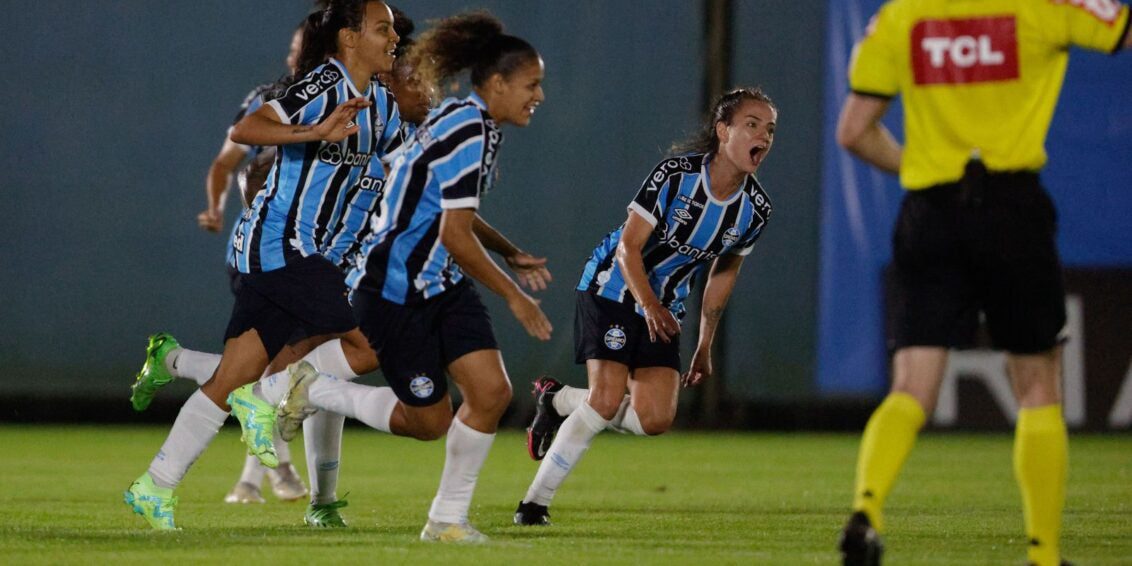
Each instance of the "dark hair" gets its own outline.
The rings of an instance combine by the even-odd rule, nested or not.
[[[304,26],[302,46],[297,63],[297,69],[293,79],[298,80],[326,61],[330,55],[337,52],[338,30],[343,29],[359,30],[363,22],[365,4],[373,0],[327,0],[318,4],[325,4],[324,8],[315,11],[308,15]]]
[[[497,72],[506,78],[522,66],[539,57],[538,52],[525,40],[505,33],[502,22],[485,11],[477,11],[453,16],[434,22],[433,27],[421,35],[412,51],[412,56],[422,83],[429,88],[434,88],[446,81],[455,77],[465,69],[470,69],[470,80],[473,85],[480,86]]]
[[[764,102],[772,108],[777,109],[771,98],[762,91],[760,87],[740,87],[723,94],[715,103],[709,119],[699,132],[689,139],[673,144],[669,151],[671,155],[714,152],[718,150],[719,140],[716,130],[716,123],[730,124],[736,110],[744,101],[749,100]]]

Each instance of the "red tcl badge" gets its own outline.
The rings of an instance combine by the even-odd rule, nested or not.
[[[919,85],[973,83],[1009,80],[1019,78],[1018,49],[1014,16],[993,16],[967,19],[922,20],[912,28],[910,49],[915,83]]]

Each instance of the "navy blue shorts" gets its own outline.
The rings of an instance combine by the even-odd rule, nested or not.
[[[904,197],[893,240],[893,271],[888,289],[889,347],[894,350],[910,346],[973,347],[981,313],[985,314],[986,327],[994,348],[1018,354],[1033,354],[1053,348],[1066,319],[1062,269],[1056,245],[1056,213],[1052,202],[1035,173],[991,173],[971,166],[963,181],[908,192]]]
[[[353,294],[352,299],[359,326],[378,355],[381,368],[387,382],[401,401],[410,406],[430,406],[442,400],[448,390],[445,368],[460,357],[476,351],[498,349],[489,314],[473,284],[465,278],[454,287],[419,304],[403,305],[386,300],[370,290],[358,289]]]
[[[643,316],[637,314],[634,304],[624,304],[598,296],[586,291],[577,291],[574,332],[576,364],[585,364],[587,360],[594,359],[614,361],[628,366],[630,370],[639,368],[666,367],[679,371],[681,366],[679,336],[674,337],[669,343],[650,341],[647,324]]]
[[[253,273],[237,273],[231,280],[232,290],[236,297],[231,317],[225,333],[225,341],[239,336],[252,329],[256,330],[270,359],[297,336],[319,336],[346,333],[357,326],[347,298],[343,273],[328,260],[319,255],[312,255],[290,263],[282,268],[267,272]]]

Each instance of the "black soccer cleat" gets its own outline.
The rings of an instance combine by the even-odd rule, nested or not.
[[[527,441],[528,453],[532,459],[538,461],[543,459],[548,451],[565,417],[558,414],[553,405],[553,399],[556,393],[562,389],[564,385],[551,377],[544,375],[537,378],[534,382],[534,388],[532,393],[535,397],[536,412],[530,426],[527,429]]]
[[[521,501],[514,515],[514,524],[521,526],[550,526],[550,517],[547,506],[541,505],[531,502],[527,502]]]
[[[880,566],[883,552],[883,546],[880,536],[872,526],[866,515],[859,511],[852,514],[842,532],[839,542],[843,566]]]

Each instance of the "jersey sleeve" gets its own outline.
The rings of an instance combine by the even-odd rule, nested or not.
[[[896,8],[890,3],[883,6],[871,19],[866,29],[864,37],[854,46],[849,65],[849,84],[852,91],[859,94],[889,98],[898,95],[900,88],[901,49],[898,36],[899,32],[895,14]]]
[[[666,198],[671,184],[671,177],[665,166],[665,161],[658,165],[644,182],[634,198],[627,207],[628,211],[637,213],[654,228],[666,215],[666,209],[670,200]]]
[[[406,145],[405,128],[399,112],[399,108],[392,94],[386,92],[386,117],[378,147],[380,148],[381,162],[388,164],[400,153],[400,149]]]
[[[228,130],[229,137],[234,126],[247,115],[255,112],[264,104],[262,87],[257,87],[248,94],[243,101]],[[235,144],[247,153],[256,153],[253,147],[245,144]]]
[[[1063,1],[1043,3],[1039,12],[1043,28],[1055,35],[1051,39],[1060,47],[1075,46],[1086,49],[1105,52],[1113,52],[1119,49],[1128,31],[1129,19],[1129,7],[1117,0],[1090,0],[1086,2]]]
[[[766,223],[763,224],[752,227],[740,242],[739,242],[727,252],[733,255],[744,256],[749,255],[753,249],[756,242],[760,236]]]
[[[294,125],[311,125],[317,122],[321,112],[305,112],[309,106],[326,104],[326,99],[323,95],[326,91],[334,89],[337,84],[341,79],[341,74],[335,66],[325,65],[319,69],[316,69],[299,81],[287,88],[283,95],[276,99],[266,102],[265,106],[272,108],[283,123]]]
[[[439,142],[444,149],[440,152],[443,156],[433,161],[430,166],[433,176],[439,180],[441,194],[440,205],[442,209],[478,209],[481,196],[485,189],[490,167],[494,159],[494,152],[488,148],[488,129],[483,120],[478,118],[455,127],[451,134]],[[467,118],[470,112],[460,112],[463,118]],[[458,121],[462,117],[453,116]]]

